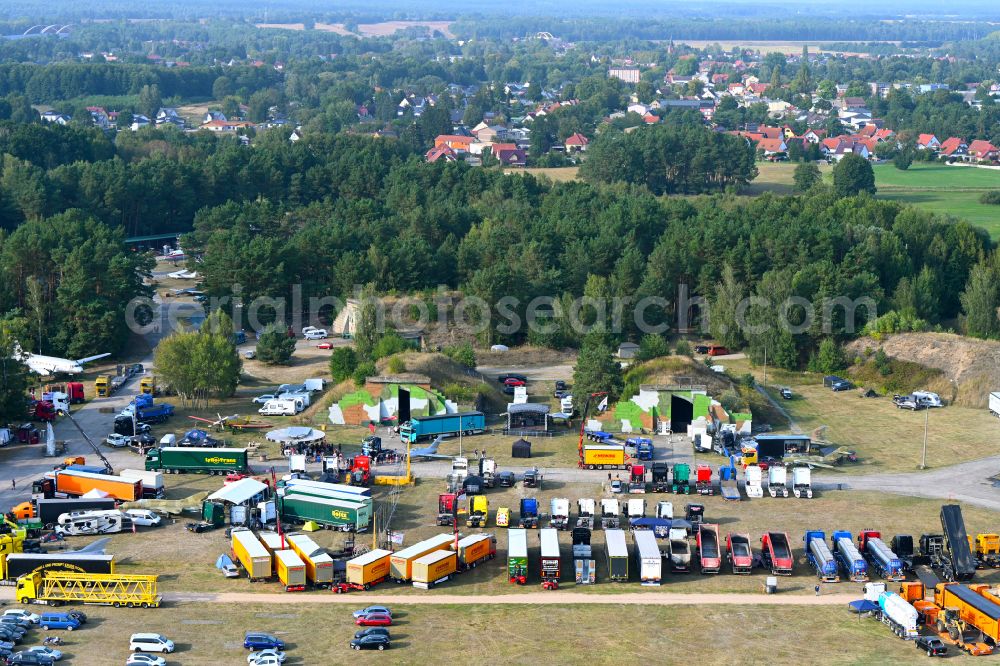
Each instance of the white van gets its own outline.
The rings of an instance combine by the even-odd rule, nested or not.
[[[131,636],[129,646],[131,651],[136,652],[149,652],[172,653],[175,648],[174,642],[159,634],[151,633],[136,633]]]
[[[258,411],[259,415],[270,416],[293,416],[297,414],[301,411],[301,401],[278,399],[267,401]]]
[[[124,513],[131,518],[133,523],[138,526],[151,527],[162,525],[162,517],[158,514],[150,510],[144,509],[127,509]]]

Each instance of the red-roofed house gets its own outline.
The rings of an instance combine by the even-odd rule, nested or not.
[[[943,142],[942,142],[939,150],[940,154],[949,157],[961,157],[967,154],[968,148],[968,144],[962,139],[958,137],[950,137]]]
[[[939,140],[932,134],[919,134],[917,141],[917,145],[918,149],[927,150],[937,150],[941,145]]]
[[[574,152],[581,152],[586,151],[590,139],[579,133],[575,133],[567,138],[564,143],[567,153]]]
[[[968,145],[968,157],[978,161],[995,161],[998,157],[998,149],[991,142],[984,140],[975,140]]]
[[[435,139],[435,147],[446,146],[453,150],[457,154],[464,152],[469,152],[471,145],[475,137],[458,135],[438,135]]]
[[[440,160],[448,162],[455,162],[457,157],[454,151],[446,145],[441,145],[431,149],[425,154],[425,158],[428,163],[434,163]]]

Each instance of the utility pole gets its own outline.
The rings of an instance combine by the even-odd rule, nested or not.
[[[922,461],[919,469],[926,469],[926,463],[927,447],[928,437],[929,415],[930,409],[925,407],[925,423],[923,443],[922,454]]]

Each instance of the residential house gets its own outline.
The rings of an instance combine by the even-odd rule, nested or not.
[[[453,150],[456,154],[460,154],[470,152],[470,147],[473,142],[473,138],[468,136],[454,135],[440,135],[435,138],[435,147],[446,146]]]
[[[998,149],[991,142],[984,140],[975,140],[969,144],[967,152],[969,159],[980,161],[994,161],[998,159]]]
[[[517,167],[522,167],[526,166],[527,159],[527,155],[525,151],[520,149],[512,149],[507,148],[496,151],[496,156],[500,163],[506,166]]]
[[[589,139],[580,133],[575,133],[569,137],[568,137],[564,143],[567,153],[578,152],[585,152],[589,143]]]
[[[917,141],[917,148],[921,150],[931,150],[935,151],[939,149],[941,145],[939,140],[932,134],[919,134]]]
[[[941,143],[939,150],[939,154],[950,158],[955,158],[964,157],[967,153],[969,146],[964,140],[958,137],[950,137]]]

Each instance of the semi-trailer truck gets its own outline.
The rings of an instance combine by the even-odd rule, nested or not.
[[[637,564],[641,585],[648,586],[660,586],[662,579],[662,557],[654,533],[649,530],[636,530],[633,534]]]
[[[412,580],[412,566],[414,561],[430,553],[447,548],[454,540],[454,536],[450,534],[439,534],[395,553],[390,558],[390,578],[399,584]]]
[[[116,607],[129,607],[154,608],[159,606],[162,600],[157,590],[157,575],[87,574],[59,571],[47,572],[38,572],[20,577],[16,584],[16,599],[23,604],[42,602],[51,605],[76,603],[110,605]]]
[[[522,585],[527,583],[529,573],[527,535],[526,529],[521,528],[508,529],[508,560],[507,565],[509,582]]]
[[[812,530],[805,533],[804,540],[807,561],[813,566],[819,579],[825,582],[839,582],[839,570],[837,562],[825,541],[825,532]]]
[[[628,550],[624,531],[619,529],[610,529],[605,532],[606,545],[608,562],[609,579],[614,582],[626,582],[629,576],[628,563]]]
[[[163,447],[149,449],[145,461],[145,470],[150,471],[159,471],[167,473],[207,473],[215,475],[237,472],[245,473],[249,470],[246,448]]]
[[[430,437],[456,435],[460,433],[467,435],[477,434],[485,431],[485,415],[477,410],[463,413],[414,417],[400,426],[400,437],[403,442],[413,443]]]

